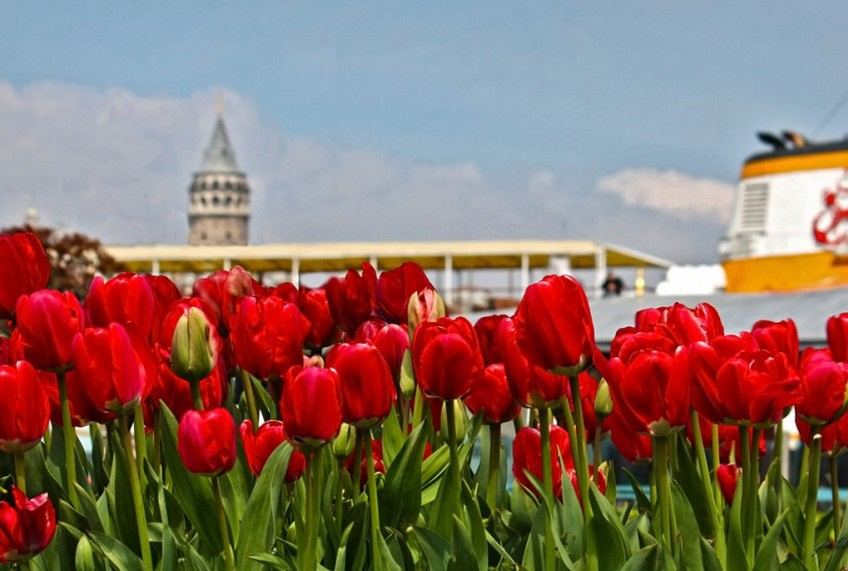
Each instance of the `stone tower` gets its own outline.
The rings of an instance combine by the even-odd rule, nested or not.
[[[189,245],[246,245],[248,241],[249,201],[250,190],[244,173],[239,171],[233,150],[230,144],[223,118],[222,108],[219,103],[214,129],[199,169],[194,175],[192,183],[189,188],[190,200],[189,215]]]

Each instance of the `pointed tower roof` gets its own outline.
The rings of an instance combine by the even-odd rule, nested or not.
[[[238,172],[238,168],[233,150],[228,137],[224,122],[222,109],[219,104],[216,121],[210,141],[204,152],[204,156],[199,171],[202,172]]]

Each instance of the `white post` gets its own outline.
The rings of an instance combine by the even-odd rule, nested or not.
[[[378,261],[378,260],[377,256],[371,256],[369,260],[370,265],[377,271],[379,272]]]
[[[229,271],[231,269],[232,263],[230,259],[229,258],[225,258],[224,257],[222,266],[225,271]]]
[[[156,275],[160,274],[160,261],[155,258],[151,260],[151,274]]]
[[[444,276],[444,301],[447,306],[452,306],[454,302],[453,273],[452,255],[445,255]]]
[[[603,282],[605,281],[607,273],[607,267],[606,250],[604,246],[597,246],[595,257],[596,261],[596,268],[595,293],[596,297],[600,297],[603,294],[602,289]]]
[[[520,280],[521,292],[521,296],[523,296],[525,290],[529,287],[530,283],[530,269],[529,254],[523,253],[521,256],[521,271]]]
[[[299,258],[292,258],[291,279],[291,283],[299,288],[300,284]]]

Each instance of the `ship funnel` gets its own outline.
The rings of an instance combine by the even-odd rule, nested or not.
[[[786,147],[785,140],[774,134],[766,132],[758,132],[757,135],[760,141],[768,145],[772,146],[775,151],[780,150],[784,150]]]
[[[806,147],[808,143],[807,138],[797,132],[784,130],[782,131],[782,135],[786,142],[790,143],[796,148],[800,149]]]

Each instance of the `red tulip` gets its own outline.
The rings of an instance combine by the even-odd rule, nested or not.
[[[395,384],[388,366],[377,348],[369,344],[336,344],[327,355],[327,366],[338,372],[342,401],[342,420],[360,429],[369,428],[381,422],[391,411],[396,398]]]
[[[735,495],[738,482],[742,469],[735,464],[720,464],[716,469],[716,474],[722,494],[728,504],[732,504]]]
[[[456,319],[442,318],[437,321],[421,323],[415,331],[412,346],[413,364],[417,381],[425,395],[446,400],[461,398],[468,392],[475,379],[483,374],[484,369],[482,358],[473,328],[467,319],[461,317]]]
[[[45,434],[50,417],[50,408],[48,398],[43,388],[36,369],[27,361],[19,361],[15,366],[7,365],[0,365],[0,393],[3,397],[0,401],[0,450],[12,454],[21,453],[35,446]]]
[[[193,296],[200,299],[210,308],[215,316],[218,327],[218,331],[222,338],[226,338],[232,326],[231,322],[242,299],[249,295],[261,295],[264,291],[263,286],[253,279],[251,275],[240,266],[236,266],[229,270],[219,270],[205,277],[197,279],[193,285]]]
[[[514,478],[524,489],[541,498],[538,490],[528,477],[528,473],[541,483],[543,479],[542,468],[542,451],[541,434],[536,428],[524,427],[518,431],[513,442],[513,465],[512,469]],[[574,468],[569,438],[567,431],[557,425],[550,425],[550,431],[552,476],[553,482],[553,490],[557,498],[562,499],[562,471],[560,465],[560,457],[566,470]]]
[[[254,476],[259,477],[266,462],[271,455],[287,438],[283,422],[275,420],[267,421],[260,425],[254,434],[251,420],[244,420],[240,427],[240,433],[247,462]],[[292,450],[285,476],[286,483],[293,483],[304,473],[306,466],[306,458],[299,450]]]
[[[15,312],[18,299],[22,296],[30,294],[45,287],[48,283],[50,272],[50,265],[46,254],[40,241],[36,235],[30,232],[23,232],[9,235],[0,235],[0,260],[4,260],[0,266],[0,319],[11,317]]]
[[[341,331],[336,325],[331,314],[326,292],[323,288],[308,288],[302,285],[297,293],[296,304],[303,315],[310,323],[310,328],[306,338],[306,344],[316,350],[333,344],[338,338]]]
[[[800,358],[799,343],[797,330],[793,320],[789,319],[778,322],[763,320],[757,321],[752,328],[751,333],[759,347],[772,353],[781,352],[785,354],[791,367],[796,371],[798,367]]]
[[[125,328],[118,323],[112,323],[106,328],[88,328],[74,338],[73,353],[76,377],[87,399],[95,409],[121,414],[134,408],[140,401],[146,385],[147,374]]]
[[[333,318],[339,327],[349,335],[353,335],[360,325],[369,319],[376,306],[375,294],[376,282],[376,272],[370,264],[364,263],[362,267],[362,274],[350,269],[343,279],[332,277],[324,286]]]
[[[396,384],[399,382],[402,368],[404,353],[409,349],[411,345],[406,326],[394,324],[386,324],[376,332],[370,340],[378,350],[385,360],[391,373],[392,377]]]
[[[0,364],[14,364],[13,349],[10,339],[7,337],[0,336]]]
[[[801,364],[801,382],[799,390],[799,400],[796,406],[796,413],[802,417],[805,421],[818,426],[830,423],[843,414],[848,404],[848,364],[834,361],[828,349],[818,350],[809,348],[804,352]]]
[[[640,332],[657,332],[674,341],[675,345],[686,346],[698,342],[708,342],[718,336],[724,335],[724,328],[719,315],[715,308],[710,303],[702,303],[693,308],[687,307],[680,303],[670,306],[644,309],[638,312],[635,317],[635,329]]]
[[[651,462],[653,453],[652,437],[646,433],[633,430],[628,420],[623,416],[621,407],[614,406],[612,414],[605,419],[605,424],[609,427],[611,440],[620,454],[629,462],[635,464]]]
[[[178,436],[178,452],[186,469],[193,473],[209,476],[217,476],[232,469],[236,460],[236,427],[232,416],[224,407],[200,411],[192,410],[185,413],[179,423]]]
[[[520,349],[516,341],[516,333],[514,321],[508,317],[501,320],[497,335],[498,350],[504,362],[505,370],[513,397],[518,402],[524,406],[535,408],[551,408],[559,405],[564,397],[570,393],[569,380],[567,376],[549,372],[540,366],[529,363]]]
[[[710,345],[703,343],[694,344],[691,349],[691,360],[696,379],[693,385],[693,406],[713,422],[750,425],[758,427],[767,427],[777,422],[785,415],[786,409],[798,402],[798,389],[800,381],[793,371],[785,354],[781,352],[773,353],[763,350],[758,350],[752,336],[744,333],[739,336],[727,336],[714,339]]]
[[[477,335],[484,361],[486,365],[503,362],[497,341],[498,337],[498,332],[500,324],[507,316],[501,314],[497,315],[490,315],[482,317],[474,324],[474,328]]]
[[[513,398],[506,376],[506,372],[502,363],[495,363],[486,367],[484,375],[478,376],[472,384],[469,392],[464,399],[466,405],[473,415],[483,410],[483,423],[488,424],[499,424],[513,420],[519,413],[521,409],[519,404]]]
[[[607,370],[604,376],[609,384],[616,407],[621,407],[623,415],[633,420],[632,428],[641,431],[648,431],[656,435],[664,436],[677,429],[684,427],[689,419],[691,375],[686,347],[680,347],[672,354],[657,350],[646,350],[640,351],[624,359],[617,357],[610,359]]]
[[[434,289],[425,289],[414,293],[410,296],[408,308],[407,320],[406,324],[409,330],[414,331],[418,324],[427,321],[434,321],[446,316],[447,312],[444,302]]]
[[[292,367],[287,371],[279,404],[281,416],[285,426],[288,438],[294,447],[306,453],[311,453],[337,435],[342,424],[342,406],[338,375],[335,370],[316,367]]]
[[[51,290],[40,290],[30,295],[19,297],[16,309],[17,326],[13,333],[13,345],[18,358],[24,359],[43,369],[60,369],[70,364],[72,360],[71,344],[76,334],[82,331],[84,324],[82,309],[76,297],[70,291],[62,293]]]
[[[580,284],[573,277],[551,275],[527,288],[517,308],[515,316],[516,342],[530,364],[539,366],[548,371],[569,374],[574,374],[588,367],[591,361],[594,345],[594,329],[587,298]]]
[[[404,262],[402,265],[390,271],[382,272],[376,282],[375,295],[377,307],[384,319],[389,323],[406,324],[408,320],[408,310],[410,299],[413,295],[426,290],[436,290],[420,266],[412,262]]]
[[[848,362],[848,312],[832,316],[828,319],[826,327],[828,344],[834,360],[840,362]]]
[[[43,493],[31,499],[15,486],[11,486],[11,501],[0,501],[0,563],[10,563],[18,561],[25,561],[45,549],[52,539],[56,528],[56,520],[55,511],[47,493]]]
[[[243,299],[230,334],[239,366],[259,378],[267,380],[282,378],[290,367],[303,364],[303,347],[305,339],[310,330],[310,324],[294,304],[288,303],[277,297],[256,298],[249,295]]]
[[[120,323],[129,331],[139,335],[149,342],[155,341],[153,334],[155,300],[153,291],[145,275],[128,273],[122,273],[106,281],[100,276],[94,276],[85,301],[86,321],[90,326],[105,327],[114,322]]]

